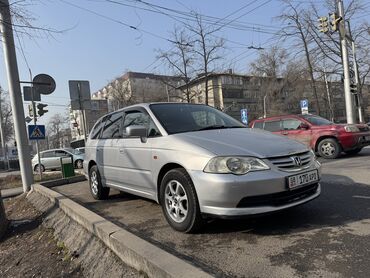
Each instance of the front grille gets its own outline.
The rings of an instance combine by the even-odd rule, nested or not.
[[[309,151],[305,152],[292,155],[283,156],[268,158],[269,161],[281,170],[289,172],[299,171],[303,169],[305,169],[309,167],[313,159],[313,154]]]
[[[318,188],[318,184],[317,183],[298,188],[293,190],[270,194],[249,197],[245,197],[238,203],[237,208],[259,207],[260,206],[271,206],[276,207],[281,206],[302,200],[311,196],[316,193]]]

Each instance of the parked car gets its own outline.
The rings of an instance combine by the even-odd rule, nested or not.
[[[83,166],[84,154],[74,149],[70,148],[64,148],[62,149],[53,149],[40,152],[41,166],[41,171],[50,170],[54,170],[61,169],[61,165],[60,158],[63,157],[71,157],[73,161],[75,168],[81,169]],[[39,156],[35,155],[32,160],[32,166],[35,172],[39,172],[39,166],[38,157]]]
[[[84,170],[89,182],[91,194],[96,199],[108,198],[110,187],[147,198],[152,199],[161,204],[165,217],[170,225],[177,231],[190,232],[197,230],[203,222],[205,217],[238,217],[281,210],[305,203],[319,196],[321,191],[319,182],[320,176],[320,164],[316,161],[314,153],[304,144],[260,130],[247,128],[238,121],[218,110],[205,105],[178,103],[155,103],[136,105],[122,109],[102,117],[94,126],[86,143],[85,151]]]
[[[356,154],[360,152],[364,146],[370,145],[370,128],[365,124],[336,124],[324,118],[310,114],[305,115],[290,115],[265,118],[256,120],[251,123],[251,127],[262,129],[291,138],[304,143],[321,156],[325,158],[332,159],[336,158],[340,155],[342,151],[349,154]]]

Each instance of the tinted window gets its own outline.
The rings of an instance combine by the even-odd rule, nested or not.
[[[333,124],[332,122],[324,118],[318,116],[308,115],[302,115],[303,119],[304,118],[312,124],[315,125],[329,125]]]
[[[266,121],[264,125],[264,129],[267,130],[271,132],[280,131],[280,121]]]
[[[97,139],[101,136],[100,135],[105,123],[105,119],[109,116],[107,116],[102,119],[98,121],[91,132],[90,137],[92,139]]]
[[[66,152],[62,150],[56,150],[55,152],[55,156],[58,157],[68,156],[71,155]]]
[[[150,107],[156,117],[169,134],[171,134],[209,129],[218,128],[246,128],[243,124],[222,112],[214,108],[205,105],[187,104],[152,104]]]
[[[258,128],[262,129],[263,127],[263,122],[255,122],[253,126],[253,128]]]
[[[105,122],[105,125],[102,133],[101,138],[105,139],[114,138],[120,138],[122,133],[121,130],[122,120],[123,112],[117,112],[119,113],[115,113],[108,116]]]
[[[287,120],[283,120],[283,130],[295,130],[299,129],[300,126],[302,122],[298,120],[294,119],[285,119]]]
[[[47,152],[41,153],[41,157],[43,158],[47,158],[54,157],[54,152],[53,151],[49,151]]]
[[[148,114],[141,111],[129,111],[127,112],[124,120],[123,129],[124,130],[128,127],[134,125],[138,125],[145,126],[148,130],[148,137],[153,137],[160,136],[161,134]]]

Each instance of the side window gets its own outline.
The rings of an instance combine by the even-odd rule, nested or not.
[[[56,150],[55,152],[55,156],[58,157],[68,156],[69,154],[66,152],[62,150]]]
[[[105,123],[105,121],[108,116],[106,116],[97,123],[96,124],[91,132],[90,137],[92,139],[97,139],[101,136],[100,135]]]
[[[253,126],[253,128],[258,128],[263,129],[263,122],[255,122]]]
[[[101,138],[103,139],[118,138],[122,137],[121,126],[122,122],[123,112],[118,112],[108,116],[105,122],[105,125],[102,134]]]
[[[274,121],[266,121],[264,127],[265,130],[272,132],[280,131],[280,121],[278,120]]]
[[[153,137],[160,136],[161,134],[148,114],[141,111],[128,111],[130,112],[126,112],[126,115],[123,124],[123,129],[125,133],[126,128],[133,125],[141,125],[147,127],[148,131],[148,137]]]
[[[294,119],[285,119],[287,120],[283,120],[283,130],[295,130],[299,129],[300,126],[302,122],[298,120]]]
[[[41,154],[41,158],[49,158],[54,156],[54,152],[50,151],[42,153]]]

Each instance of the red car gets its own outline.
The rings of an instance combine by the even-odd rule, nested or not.
[[[365,124],[336,124],[324,118],[310,114],[305,115],[290,115],[265,118],[252,121],[250,126],[253,128],[258,128],[270,131],[277,134],[280,134],[307,144],[317,153],[322,157],[332,159],[338,157],[342,151],[349,154],[355,154],[361,151],[364,146],[370,145],[370,128]]]

